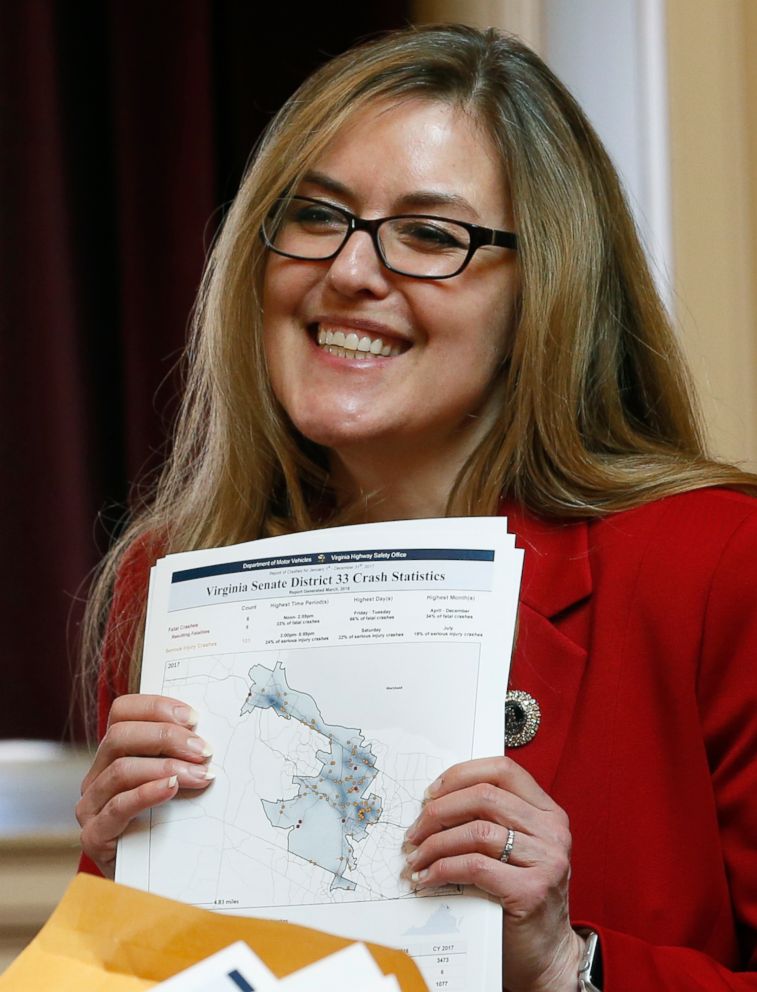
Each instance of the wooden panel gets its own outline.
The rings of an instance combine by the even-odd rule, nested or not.
[[[745,124],[748,160],[748,191],[750,204],[751,292],[751,325],[753,338],[757,336],[757,56],[757,4],[752,0],[743,0],[743,10],[742,55],[745,66],[746,101],[745,114]],[[757,452],[753,457],[757,460]]]
[[[76,872],[80,853],[78,831],[73,809],[79,795],[79,784],[91,761],[87,753],[49,742],[31,741],[0,741],[0,972],[4,969],[34,936],[50,915]]]
[[[669,0],[667,5],[676,311],[683,338],[698,383],[715,453],[757,467],[757,331],[755,327],[755,300],[754,211],[749,208],[757,193],[754,165],[755,145],[748,131],[754,127],[755,97],[748,101],[747,82],[748,53],[757,50],[757,21],[752,0]],[[749,70],[753,90],[755,69]]]

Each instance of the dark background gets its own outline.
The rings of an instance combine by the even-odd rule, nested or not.
[[[124,519],[130,485],[159,463],[176,404],[178,359],[206,251],[260,129],[306,74],[327,58],[368,34],[408,23],[409,5],[398,0],[324,5],[263,4],[238,0],[0,0],[0,456],[2,467],[0,526],[2,531],[0,737],[60,738],[81,733],[81,722],[69,719],[75,641],[87,576]]]

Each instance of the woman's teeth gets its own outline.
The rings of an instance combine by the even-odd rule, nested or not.
[[[317,334],[317,344],[329,353],[336,356],[351,359],[362,360],[377,356],[386,357],[393,357],[401,354],[401,348],[385,344],[381,337],[365,334],[359,335],[354,332],[333,331],[319,328]]]

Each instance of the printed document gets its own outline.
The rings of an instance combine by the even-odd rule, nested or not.
[[[501,907],[474,888],[454,886],[416,892],[404,869],[403,835],[421,812],[424,790],[444,770],[457,762],[504,752],[504,706],[523,558],[503,517],[405,521],[333,528],[164,557],[151,573],[141,690],[181,698],[201,715],[197,731],[213,748],[214,782],[200,794],[187,791],[136,821],[119,844],[116,881],[223,913],[282,919],[349,937],[403,948],[415,959],[431,990],[501,990]]]

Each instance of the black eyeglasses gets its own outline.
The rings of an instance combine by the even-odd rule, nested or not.
[[[262,237],[268,248],[281,255],[301,260],[324,261],[336,257],[354,232],[363,230],[370,235],[378,256],[386,268],[395,273],[421,279],[446,279],[457,275],[464,270],[477,250],[484,246],[494,246],[517,250],[517,235],[511,232],[487,228],[468,223],[425,214],[402,215],[364,220],[345,209],[311,197],[293,196],[280,198],[279,207],[263,222]]]

